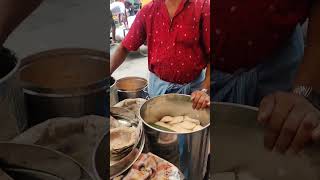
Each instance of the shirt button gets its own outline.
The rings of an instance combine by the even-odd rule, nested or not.
[[[232,13],[236,11],[237,7],[236,6],[232,6],[230,9],[231,14]]]
[[[221,30],[220,29],[216,29],[215,33],[218,35],[222,34],[221,33]]]
[[[275,8],[273,4],[269,6],[269,10],[271,11],[275,11]]]

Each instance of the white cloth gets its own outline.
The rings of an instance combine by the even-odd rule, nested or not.
[[[114,2],[110,4],[110,9],[113,15],[115,15],[124,14],[126,9],[124,3],[120,2]]]

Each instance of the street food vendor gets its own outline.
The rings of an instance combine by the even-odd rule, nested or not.
[[[320,90],[320,2],[308,0],[259,0],[240,1],[224,0],[214,0],[213,27],[214,50],[215,56],[213,62],[215,68],[211,78],[214,89],[213,100],[218,101],[230,102],[255,106],[260,104],[259,121],[266,126],[265,145],[270,150],[276,150],[283,153],[289,151],[300,152],[309,141],[319,139],[320,129],[319,110],[307,100],[311,97],[317,97]],[[308,17],[309,21],[308,38],[305,45],[302,26]]]
[[[121,65],[130,51],[136,51],[146,40],[148,45],[148,67],[150,72],[148,89],[150,97],[170,93],[192,94],[195,109],[205,108],[209,106],[210,100],[208,93],[210,90],[210,67],[209,63],[210,45],[210,5],[209,0],[153,0],[141,9],[136,16],[135,20],[129,32],[125,38],[111,58],[111,64],[110,68],[111,74]]]

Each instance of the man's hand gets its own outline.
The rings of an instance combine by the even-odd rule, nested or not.
[[[209,107],[210,103],[210,96],[206,93],[202,91],[196,91],[191,94],[191,99],[193,102],[193,108],[198,110],[203,109]]]
[[[320,140],[320,129],[319,122],[320,112],[306,99],[302,96],[291,93],[278,92],[273,94],[266,97],[261,101],[259,113],[258,117],[258,121],[262,123],[266,127],[265,138],[265,147],[270,150],[274,149],[280,153],[284,153],[288,152],[299,153],[309,142]]]

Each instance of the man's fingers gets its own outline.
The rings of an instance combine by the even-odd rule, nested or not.
[[[199,99],[199,101],[197,103],[196,108],[197,110],[201,109],[202,105],[203,104],[205,100],[205,96],[202,95]]]
[[[192,98],[193,104],[193,109],[196,109],[198,103],[201,97],[202,96],[198,93],[195,93],[193,100]]]
[[[309,142],[311,140],[312,136],[312,132],[318,125],[319,124],[316,116],[314,113],[308,113],[300,125],[297,133],[293,140],[291,145],[290,148],[294,153],[298,153],[304,148],[305,144]]]
[[[196,96],[197,93],[193,92],[191,95],[191,100],[193,101]]]
[[[289,148],[291,143],[296,135],[296,133],[299,127],[305,116],[305,111],[301,111],[301,109],[299,106],[295,106],[289,114],[283,125],[281,130],[280,135],[278,138],[275,146],[276,150],[280,152],[281,153],[285,153],[288,149]]]
[[[265,137],[265,147],[270,150],[272,150],[280,134],[281,129],[283,124],[292,108],[294,107],[294,103],[291,100],[289,96],[287,96],[283,93],[276,93],[275,96],[275,103],[270,119],[266,122],[266,126],[267,130]]]
[[[202,104],[201,109],[207,108],[210,104],[209,105],[210,101],[210,98],[208,97],[206,97]]]
[[[260,104],[258,117],[258,121],[263,124],[267,123],[267,121],[271,116],[275,103],[275,96],[273,95],[269,95],[269,96],[264,97]]]

